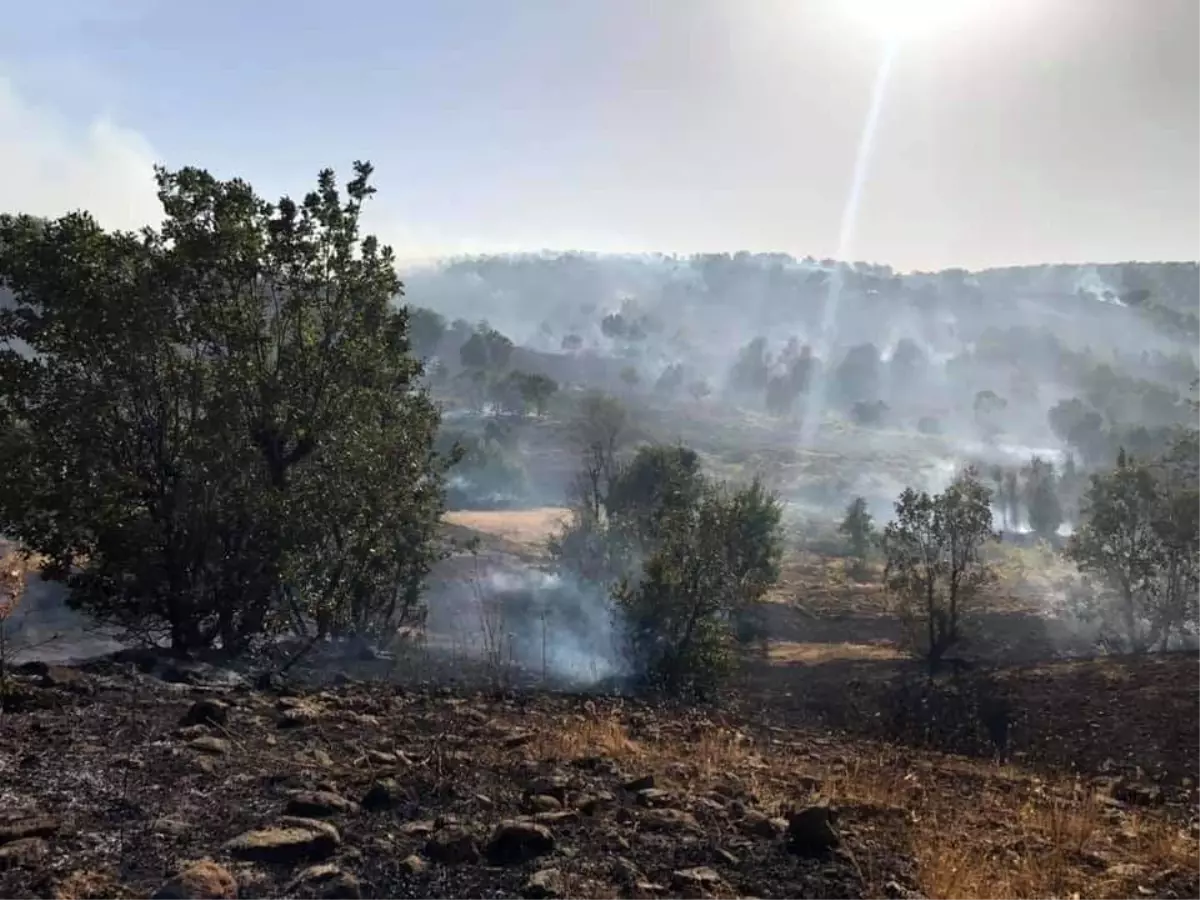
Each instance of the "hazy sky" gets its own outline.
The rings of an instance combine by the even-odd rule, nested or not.
[[[242,175],[267,195],[303,194],[323,165],[347,174],[355,157],[374,161],[380,190],[370,224],[405,257],[501,249],[756,250],[873,260],[905,269],[1043,262],[1195,259],[1200,253],[1200,21],[1195,0],[965,0],[972,10],[901,43],[887,79],[848,247],[840,237],[859,144],[887,42],[854,0],[371,0],[340,4],[310,0],[0,0],[0,209],[49,214],[86,206],[108,225],[129,226],[158,219],[150,165],[201,165],[225,176]]]

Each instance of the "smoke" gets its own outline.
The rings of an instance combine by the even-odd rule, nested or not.
[[[569,575],[550,572],[498,554],[487,559],[477,559],[474,570],[446,580],[429,598],[429,632],[451,635],[454,648],[477,660],[504,668],[514,667],[528,674],[562,686],[587,687],[624,678],[629,672],[619,618],[608,594],[601,587],[584,584]]]
[[[143,136],[122,127],[106,117],[97,117],[84,129],[73,128],[48,110],[34,105],[19,94],[14,83],[0,75],[0,170],[5,173],[0,182],[0,210],[55,217],[77,209],[86,209],[105,227],[134,229],[157,222],[162,217],[153,177],[154,151]]]

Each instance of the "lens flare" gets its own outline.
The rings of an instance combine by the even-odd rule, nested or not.
[[[987,4],[982,0],[841,0],[846,13],[864,27],[874,31],[883,39],[891,43],[922,37],[954,27],[972,18]]]

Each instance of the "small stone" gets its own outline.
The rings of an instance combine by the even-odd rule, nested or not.
[[[58,832],[61,824],[58,819],[48,816],[39,815],[0,824],[0,844],[6,844],[20,839],[33,837],[44,838],[52,836]]]
[[[473,836],[463,828],[456,826],[443,827],[428,838],[423,852],[430,859],[444,865],[476,862],[479,858],[478,844]]]
[[[391,809],[409,800],[409,793],[393,778],[383,778],[375,781],[368,790],[361,800],[361,805],[365,810],[376,812]]]
[[[182,820],[170,817],[162,817],[152,821],[150,827],[152,833],[177,837],[185,834],[189,832],[190,826]]]
[[[655,777],[651,774],[647,774],[626,782],[622,786],[624,790],[635,793],[654,788],[655,784]]]
[[[46,840],[38,837],[25,837],[0,846],[0,870],[19,867],[31,867],[35,865],[48,855],[50,848]]]
[[[288,802],[286,809],[288,815],[310,818],[324,818],[357,811],[358,805],[336,793],[328,791],[306,791],[294,795]]]
[[[187,866],[161,886],[153,896],[157,900],[235,900],[238,896],[238,883],[232,874],[225,868],[210,860],[201,860]]]
[[[522,896],[531,900],[554,900],[564,895],[564,882],[561,871],[555,868],[549,868],[536,872],[528,878],[522,887]]]
[[[320,898],[320,900],[358,900],[361,896],[361,887],[357,877],[333,864],[321,864],[304,869],[288,888],[288,894],[306,898]]]
[[[421,857],[415,854],[411,854],[399,863],[400,870],[406,874],[413,875],[423,872],[426,868],[426,863]]]
[[[228,705],[218,700],[210,698],[203,698],[193,703],[181,720],[180,724],[184,727],[200,725],[226,726],[230,715]]]
[[[686,811],[672,808],[646,810],[641,816],[639,820],[642,830],[649,831],[672,831],[677,830],[700,831],[699,826],[694,816]]]
[[[280,728],[295,728],[307,726],[316,722],[319,717],[318,711],[310,706],[302,704],[282,710],[278,723]]]
[[[707,891],[723,886],[724,882],[721,876],[714,870],[708,867],[701,866],[675,871],[672,875],[671,885],[678,890]]]
[[[488,860],[493,865],[518,864],[552,852],[555,847],[555,839],[549,828],[539,823],[521,820],[507,820],[499,824],[495,829],[485,849]]]
[[[369,748],[366,752],[366,760],[376,765],[387,766],[392,766],[398,763],[398,757],[393,753]]]
[[[188,746],[192,749],[204,753],[215,755],[227,755],[231,750],[231,745],[229,741],[225,739],[210,735],[205,735],[189,741]]]
[[[670,792],[662,789],[652,788],[647,788],[642,790],[637,791],[635,795],[635,802],[639,805],[648,808],[657,808],[668,806],[672,800],[672,796]]]
[[[789,824],[785,819],[772,818],[757,810],[748,810],[740,825],[741,829],[748,834],[768,839],[773,839],[779,837],[788,830]]]
[[[740,859],[730,851],[720,847],[716,847],[713,852],[719,861],[729,866],[736,867],[740,865]]]
[[[530,783],[526,793],[530,795],[543,795],[552,797],[561,803],[565,803],[569,785],[569,779],[560,775],[553,775],[536,779]]]
[[[527,802],[528,811],[535,813],[540,813],[551,812],[561,810],[562,806],[561,802],[556,798],[552,796],[543,794],[538,794],[530,797]]]

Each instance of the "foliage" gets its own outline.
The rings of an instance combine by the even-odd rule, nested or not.
[[[963,640],[963,620],[978,602],[980,592],[995,577],[981,555],[985,545],[996,537],[992,530],[991,493],[979,480],[974,470],[966,470],[938,496],[907,488],[895,503],[895,518],[884,529],[882,544],[886,558],[884,584],[899,604],[906,619],[916,627],[912,638],[932,670],[936,670],[946,654]]]
[[[867,503],[864,497],[855,497],[848,506],[844,517],[837,530],[847,539],[855,565],[856,574],[861,574],[875,536],[873,518],[867,508]]]
[[[758,481],[738,490],[712,483],[701,474],[697,453],[681,446],[646,446],[614,470],[605,490],[594,497],[585,495],[575,510],[573,521],[551,542],[551,555],[575,577],[611,591],[619,619],[628,637],[631,662],[643,683],[673,692],[709,690],[733,662],[737,646],[761,645],[764,638],[760,602],[779,572],[781,505]]]
[[[481,323],[459,349],[460,361],[464,368],[480,370],[501,371],[507,367],[514,347],[513,342],[507,337],[485,323]]]
[[[628,633],[633,666],[645,683],[672,693],[709,693],[732,667],[738,643],[760,641],[764,636],[759,613],[762,598],[777,578],[781,546],[779,535],[781,505],[757,482],[738,491],[704,482],[692,502],[663,508],[653,530],[657,541],[642,547],[649,550],[639,572],[624,577],[613,592]]]
[[[432,451],[438,412],[417,384],[422,367],[409,353],[408,310],[391,305],[401,290],[391,250],[358,232],[361,206],[372,193],[369,163],[357,163],[344,197],[329,169],[302,202],[265,203],[243,180],[220,181],[199,168],[156,172],[166,221],[139,234],[104,231],[84,212],[41,224],[26,216],[0,217],[0,284],[14,293],[14,308],[0,313],[0,459],[15,481],[0,499],[0,530],[47,559],[45,575],[68,582],[71,603],[147,637],[166,637],[179,652],[218,644],[231,653],[260,633],[315,623],[324,633],[388,628],[416,604],[422,581],[433,560],[445,462]]]
[[[1197,593],[1200,589],[1200,496],[1196,471],[1197,448],[1195,430],[1181,436],[1168,454],[1150,463],[1140,463],[1120,451],[1115,470],[1094,476],[1084,499],[1083,521],[1068,544],[1067,553],[1083,572],[1098,577],[1100,584],[1096,613],[1104,627],[1117,630],[1121,647],[1136,652],[1169,647],[1172,637],[1193,640],[1197,629]]]
[[[1057,489],[1057,481],[1053,464],[1034,455],[1025,473],[1024,498],[1029,517],[1030,527],[1039,538],[1050,541],[1056,537],[1058,528],[1062,525],[1064,516]]]
[[[617,472],[618,453],[628,436],[628,414],[619,401],[600,392],[589,392],[580,399],[578,409],[572,429],[572,438],[581,457],[581,467],[576,486],[577,497],[590,517],[598,519],[602,513],[608,488]]]
[[[408,313],[410,340],[413,352],[419,359],[427,359],[436,355],[442,340],[447,332],[447,323],[442,315],[432,310],[417,306],[409,306]]]

